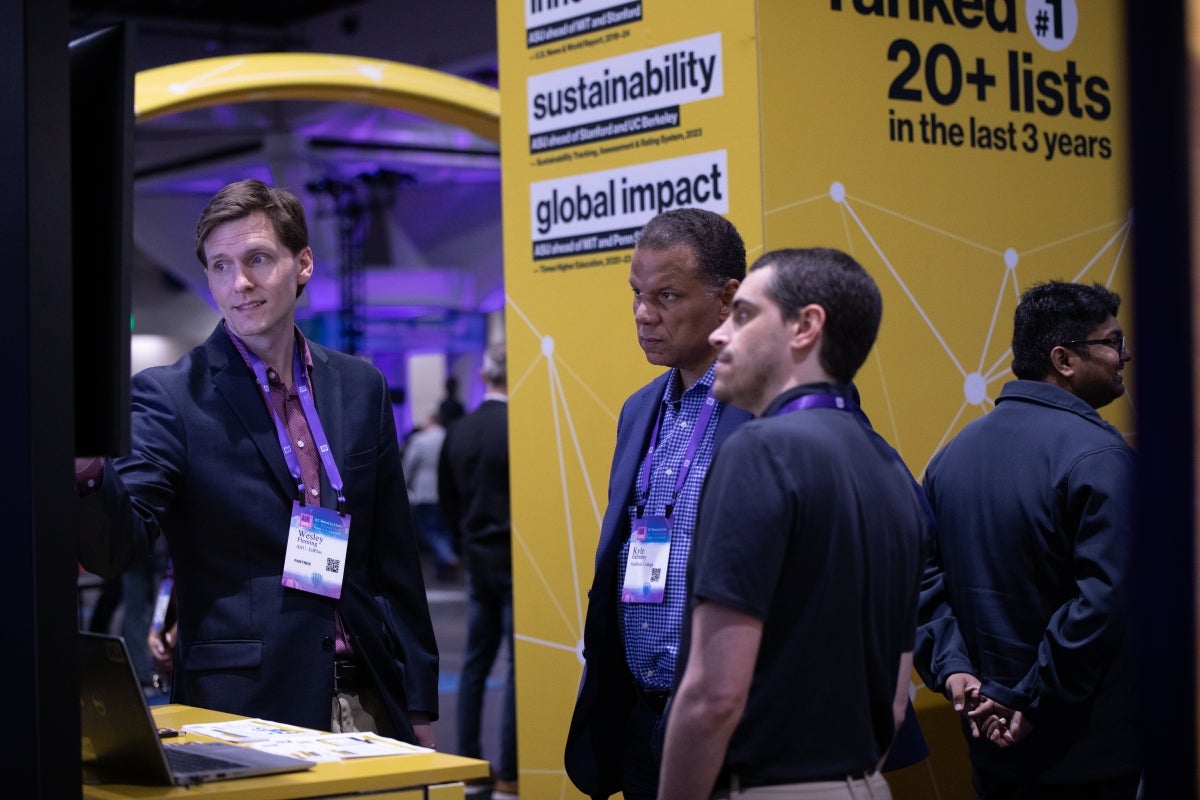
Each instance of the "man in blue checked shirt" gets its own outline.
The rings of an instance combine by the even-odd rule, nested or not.
[[[710,396],[716,352],[707,337],[727,316],[732,298],[745,274],[745,247],[735,227],[719,214],[685,207],[655,216],[642,230],[632,258],[629,276],[638,341],[651,364],[669,369],[632,395],[621,410],[609,483],[609,498],[600,536],[584,634],[586,664],[566,745],[565,765],[572,782],[589,797],[607,797],[621,790],[627,800],[656,797],[658,785],[659,749],[666,700],[673,684],[680,628],[686,607],[686,567],[700,491],[717,444],[751,415],[716,401]]]

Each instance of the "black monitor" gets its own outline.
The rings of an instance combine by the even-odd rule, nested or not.
[[[132,66],[132,31],[126,24],[117,24],[69,42],[70,88],[72,301],[74,330],[75,410],[75,451],[77,456],[120,455],[129,450],[131,309],[132,189],[134,102],[134,78]]]

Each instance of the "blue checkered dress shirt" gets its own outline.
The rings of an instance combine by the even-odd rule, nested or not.
[[[715,431],[722,406],[718,405],[708,424],[692,465],[674,506],[671,518],[671,543],[664,597],[662,603],[625,603],[620,601],[620,592],[624,582],[629,546],[628,538],[620,552],[617,590],[619,615],[629,669],[644,689],[667,692],[672,686],[682,622],[687,605],[686,571],[701,489],[713,455]],[[663,516],[674,491],[680,469],[696,423],[714,379],[714,371],[711,365],[707,372],[680,397],[678,374],[674,370],[663,398],[662,421],[654,454],[649,496],[643,515]],[[646,455],[642,455],[637,474],[636,497],[641,498],[644,488],[643,477]],[[631,524],[636,515],[636,505],[628,509]]]

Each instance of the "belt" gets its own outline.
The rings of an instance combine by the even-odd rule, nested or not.
[[[848,784],[867,784],[879,773],[873,772],[866,772],[855,775],[831,776],[784,783],[774,783],[723,771],[716,780],[713,793],[726,793],[731,796],[749,789],[773,788],[778,789],[813,787],[822,787],[837,788],[844,787]]]
[[[642,702],[643,702],[661,716],[670,697],[670,693],[666,691],[647,689],[638,685],[638,695]]]
[[[334,692],[357,692],[368,678],[365,669],[357,661],[346,659],[339,659],[334,661]]]

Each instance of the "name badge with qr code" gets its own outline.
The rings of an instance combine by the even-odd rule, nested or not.
[[[345,567],[350,526],[350,515],[339,515],[336,510],[294,502],[281,584],[286,587],[338,599],[342,589],[342,575]]]
[[[621,600],[627,603],[661,603],[664,596],[670,549],[670,523],[666,517],[648,517],[633,520],[633,528],[630,536],[624,583],[622,587]]]

